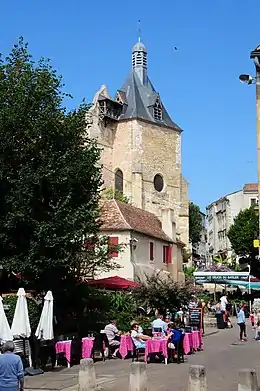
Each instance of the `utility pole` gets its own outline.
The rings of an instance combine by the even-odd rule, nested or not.
[[[243,74],[239,76],[240,81],[249,84],[247,85],[256,84],[256,125],[257,147],[257,167],[258,189],[258,233],[257,238],[258,236],[258,260],[260,263],[260,244],[259,246],[260,240],[260,45],[250,52],[250,59],[252,59],[254,63],[256,71],[256,76],[252,77],[251,75]],[[251,295],[251,280],[249,275],[249,295]],[[251,272],[251,262],[249,268],[249,273]],[[251,308],[251,298],[249,302],[250,304],[250,310]]]
[[[256,47],[256,49],[251,52],[250,57],[254,62],[256,71],[256,76],[255,80],[256,86],[256,123],[257,143],[257,166],[258,188],[258,205],[259,221],[259,225],[258,238],[260,241],[260,45]],[[258,259],[260,262],[260,245],[258,248]]]

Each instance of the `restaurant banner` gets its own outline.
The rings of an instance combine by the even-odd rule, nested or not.
[[[195,280],[195,281],[199,281],[201,283],[223,283],[228,284],[228,281],[248,281],[249,277],[249,272],[199,272],[199,271],[193,273]]]

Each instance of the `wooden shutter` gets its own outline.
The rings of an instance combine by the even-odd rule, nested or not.
[[[167,264],[171,264],[172,262],[172,246],[168,246],[167,249],[168,250],[167,253]]]
[[[118,256],[118,249],[117,251],[116,246],[118,246],[118,241],[119,243],[118,237],[116,237],[110,236],[108,240],[108,244],[110,252],[110,254],[109,254],[111,258],[119,257]]]

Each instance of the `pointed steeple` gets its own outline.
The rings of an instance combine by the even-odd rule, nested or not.
[[[139,34],[138,42],[133,46],[132,51],[132,66],[133,70],[138,76],[142,85],[146,85],[147,83],[147,52],[145,47],[143,43],[141,43],[140,35]]]
[[[145,120],[146,121],[171,128],[181,132],[181,128],[173,122],[166,110],[160,98],[159,94],[154,88],[147,74],[147,52],[145,47],[140,38],[140,32],[139,30],[138,42],[132,47],[132,70],[128,76],[123,86],[117,92],[115,100],[123,105],[122,109],[122,113],[119,118],[119,120],[123,120],[136,118]]]

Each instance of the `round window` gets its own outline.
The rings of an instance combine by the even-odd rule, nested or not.
[[[164,183],[163,178],[160,174],[156,174],[154,178],[154,187],[156,191],[160,192],[162,191],[164,187]]]

